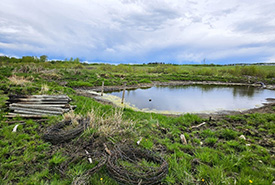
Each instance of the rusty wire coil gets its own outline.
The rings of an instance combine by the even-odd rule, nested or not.
[[[76,150],[74,149],[77,148],[70,145],[64,149],[64,156],[66,156],[68,160],[66,160],[57,166],[55,166],[53,170],[58,173],[64,177],[68,177],[67,172],[69,168],[69,166],[73,166],[79,163],[92,163],[89,165],[89,169],[84,172],[78,176],[75,177],[74,181],[78,181],[79,180],[82,182],[86,181],[88,182],[89,177],[98,171],[106,164],[108,156],[103,152],[105,151],[96,151],[98,150],[93,151],[87,148],[88,154],[86,153],[84,148],[82,146]],[[74,182],[73,184],[78,184],[78,183]],[[84,183],[80,183],[79,184],[83,184]],[[91,161],[89,159],[90,157]]]
[[[69,165],[85,158],[86,157],[90,158],[96,162],[95,166],[92,167],[88,170],[81,176],[75,178],[73,184],[81,184],[87,181],[89,177],[100,169],[107,163],[107,169],[110,176],[120,183],[123,184],[151,185],[155,184],[159,184],[163,178],[167,175],[168,171],[168,164],[162,157],[151,151],[144,149],[137,148],[130,146],[125,145],[123,146],[115,146],[113,150],[108,152],[106,150],[106,144],[105,149],[101,147],[91,144],[84,146],[80,145],[75,154],[71,155],[71,159],[67,161],[63,164],[57,169],[62,175],[66,176],[66,171]],[[64,121],[59,123],[48,129],[46,133],[44,134],[43,139],[52,143],[57,144],[67,142],[73,139],[82,133],[86,129],[88,124],[90,120],[88,119],[78,119],[79,125],[71,129],[65,129],[73,123],[70,121]],[[71,144],[67,145],[70,149],[70,154],[72,148]],[[85,149],[88,151],[88,155],[83,153]],[[105,152],[109,154],[108,158]],[[78,150],[82,150],[81,152]]]
[[[140,184],[148,185],[157,184],[167,175],[168,171],[168,164],[163,158],[149,150],[135,148],[127,146],[129,147],[116,147],[112,154],[108,157],[107,164],[107,169],[110,176],[119,182],[123,184],[135,184],[142,185]],[[145,166],[138,163],[145,159],[150,165]],[[127,164],[134,166],[130,170]]]
[[[52,143],[53,144],[57,144],[67,142],[73,139],[82,133],[86,129],[89,122],[89,119],[79,119],[78,121],[79,125],[74,128],[67,130],[63,129],[67,126],[71,125],[73,123],[70,121],[64,121],[60,122],[47,130],[47,132],[43,135],[43,139]]]

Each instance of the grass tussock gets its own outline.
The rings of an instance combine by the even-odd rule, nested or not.
[[[90,121],[89,128],[92,129],[96,130],[97,133],[102,136],[106,137],[111,136],[118,135],[131,132],[135,124],[135,122],[131,120],[127,119],[123,119],[123,110],[120,108],[116,108],[109,114],[105,114],[101,115],[96,111],[93,109],[84,116],[84,117],[89,119]],[[68,112],[63,115],[63,120],[66,121],[71,121],[73,126],[77,126],[79,124],[78,121],[82,119],[84,115],[77,114],[73,111]]]
[[[79,125],[78,119],[79,121],[81,118],[82,117],[78,114],[74,114],[76,113],[72,110],[68,112],[63,115],[63,120],[66,121],[71,121],[73,126],[75,126]]]
[[[105,114],[100,116],[95,110],[93,110],[87,114],[87,117],[90,118],[90,127],[97,130],[98,133],[104,136],[111,136],[119,134],[119,135],[127,132],[131,132],[135,124],[135,122],[131,120],[127,119],[128,120],[123,119],[123,110],[120,108],[116,108],[110,113],[112,114]]]
[[[22,76],[20,76],[12,75],[12,76],[8,78],[11,83],[15,85],[26,86],[26,85],[31,83],[31,81]]]

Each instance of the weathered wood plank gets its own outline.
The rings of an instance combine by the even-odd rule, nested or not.
[[[5,123],[11,124],[18,123],[24,123],[27,121],[5,121]],[[37,120],[34,121],[38,123],[40,122],[44,122],[50,120],[48,119],[39,119]]]
[[[62,112],[46,111],[41,111],[30,109],[15,109],[14,112],[17,113],[28,114],[43,115],[47,114],[54,115],[61,115],[62,113]]]
[[[43,101],[53,101],[53,102],[57,101],[61,101],[68,102],[68,100],[66,99],[48,99],[34,98],[15,98],[13,99],[9,99],[9,101],[22,101],[26,102],[27,101],[31,102],[36,101],[40,102]]]
[[[9,113],[8,115],[4,115],[4,117],[9,118],[19,117],[30,118],[42,118],[48,116],[46,115],[31,115],[23,114]]]
[[[27,108],[37,110],[45,110],[56,111],[65,112],[71,110],[68,108],[61,108],[57,107],[45,106],[37,106],[29,104],[25,105],[27,104],[21,104],[13,105],[15,104],[10,104],[10,106],[9,106],[11,110],[13,110],[17,108]]]
[[[21,111],[25,111],[34,112],[48,114],[48,113],[51,114],[63,114],[64,112],[63,110],[59,111],[61,110],[57,111],[46,110],[34,109],[29,108],[17,107],[10,107],[10,109],[16,111],[16,110]]]
[[[45,107],[49,107],[64,108],[68,108],[72,107],[68,104],[49,104],[51,105],[47,104],[28,104],[16,103],[12,103],[14,104],[10,104],[10,106],[19,106],[26,107],[30,106],[35,107],[41,107],[41,108]]]
[[[67,95],[9,95],[9,98],[59,98],[70,99]]]
[[[24,102],[20,101],[22,102],[18,101],[13,101],[9,103],[13,103],[28,104],[68,104],[68,102],[62,101],[64,102],[56,101],[57,102],[50,101],[46,102],[46,101],[37,102],[37,101],[30,102],[28,101]]]
[[[14,111],[5,117],[14,117],[18,116],[25,117],[36,117],[38,118],[49,115],[61,115],[66,112],[67,112],[73,108],[75,107],[68,104],[72,100],[66,95],[10,95],[9,98],[10,98],[7,102],[9,105],[10,110]]]

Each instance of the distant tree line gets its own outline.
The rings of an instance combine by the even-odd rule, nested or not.
[[[69,62],[80,63],[80,59],[79,58],[75,58],[75,59],[72,57],[68,60],[66,57],[65,60],[48,60],[48,56],[46,55],[41,55],[40,57],[32,56],[23,56],[22,58],[18,58],[5,56],[0,56],[0,62],[9,62],[7,61],[13,62],[20,63],[18,62],[28,63],[45,62],[49,62],[53,63],[58,62]],[[150,63],[136,64],[137,65],[171,65],[176,66],[180,65],[197,66],[238,66],[260,65],[267,65],[265,66],[271,65],[271,66],[275,65],[275,63],[244,63],[226,64],[222,64],[224,65],[218,64],[212,64],[214,63],[208,64],[177,64],[161,62],[148,62]]]
[[[0,56],[0,62],[10,62],[21,63],[19,62],[25,63],[29,63],[46,62],[53,62],[51,63],[58,62],[69,62],[80,63],[80,59],[78,58],[73,59],[72,56],[69,60],[65,59],[64,61],[60,60],[61,61],[57,60],[58,61],[52,60],[48,60],[48,56],[47,55],[43,55],[39,57],[39,58],[35,56],[23,56],[22,58],[18,58],[5,56]]]

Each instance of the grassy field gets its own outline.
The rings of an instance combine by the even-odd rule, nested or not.
[[[50,62],[42,62],[33,57],[19,59],[0,57],[0,184],[77,184],[79,178],[84,177],[85,172],[96,164],[89,164],[87,158],[74,155],[82,152],[85,157],[85,151],[79,151],[83,145],[92,141],[100,149],[105,142],[111,150],[116,145],[121,143],[154,151],[164,158],[169,163],[169,174],[162,180],[162,184],[260,184],[264,185],[271,184],[275,179],[275,106],[270,106],[266,113],[258,113],[230,116],[208,120],[195,115],[187,114],[176,117],[172,117],[151,113],[136,112],[130,109],[120,109],[99,103],[91,98],[77,95],[74,88],[99,86],[103,80],[106,85],[122,85],[124,81],[129,85],[159,81],[163,82],[176,80],[180,81],[189,80],[200,81],[204,80],[228,82],[252,82],[262,81],[267,84],[275,84],[275,66],[232,66],[162,65],[120,65],[116,66],[104,64],[81,64],[77,60]],[[14,118],[8,121],[4,116],[8,111],[5,102],[9,94],[67,94],[72,100],[71,104],[78,105],[71,116],[78,117],[91,117],[91,122],[88,128],[82,135],[68,143],[56,145],[44,141],[42,137],[48,127],[53,125],[62,120],[62,116],[48,117],[46,121],[38,123],[31,119]],[[119,184],[109,176],[105,165],[98,172],[85,178],[87,184]],[[180,137],[182,133],[185,137],[188,144],[183,144]],[[22,122],[16,132],[12,132],[15,125]],[[203,123],[207,123],[198,128],[192,127]],[[139,146],[135,143],[142,138]]]

